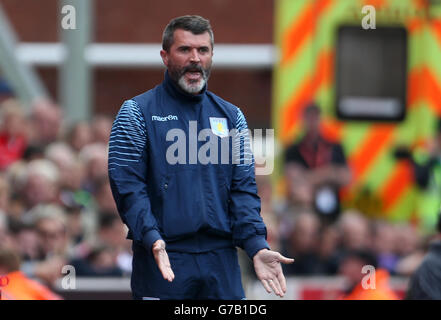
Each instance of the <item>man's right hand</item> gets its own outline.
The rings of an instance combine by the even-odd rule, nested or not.
[[[168,255],[165,249],[165,242],[162,240],[158,240],[156,241],[155,241],[152,247],[152,251],[155,258],[156,263],[158,267],[161,272],[164,279],[170,282],[172,282],[175,276],[171,267]]]

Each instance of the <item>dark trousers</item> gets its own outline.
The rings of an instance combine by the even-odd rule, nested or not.
[[[169,282],[163,279],[162,275],[157,266],[152,253],[147,252],[144,247],[133,245],[133,269],[131,283],[133,298],[146,300],[151,299],[211,299],[232,300],[245,299],[244,291],[242,286],[241,277],[236,248],[230,248],[218,249],[201,253],[168,252],[169,257],[172,269],[175,275],[173,282]]]

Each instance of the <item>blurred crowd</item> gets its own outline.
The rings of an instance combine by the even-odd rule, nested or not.
[[[20,269],[26,276],[38,279],[51,287],[62,274],[63,265],[74,265],[77,276],[123,276],[131,273],[131,243],[126,238],[127,231],[120,219],[112,196],[107,173],[107,146],[113,119],[103,115],[97,115],[89,122],[65,123],[62,110],[59,106],[50,101],[42,100],[35,102],[27,114],[18,100],[12,98],[1,101],[0,108],[0,246],[14,252],[20,260]]]
[[[61,276],[63,265],[74,265],[77,276],[129,276],[131,271],[131,242],[126,239],[127,229],[120,220],[112,195],[107,174],[107,146],[113,119],[103,115],[96,115],[91,121],[66,124],[62,109],[51,101],[42,100],[35,102],[27,114],[18,100],[9,97],[0,103],[0,249],[8,248],[20,260],[19,269],[28,277],[35,278],[52,287]],[[344,262],[349,252],[368,252],[373,256],[377,265],[393,275],[410,276],[421,262],[431,237],[422,237],[412,224],[391,224],[385,221],[375,221],[354,210],[340,211],[337,197],[339,188],[351,180],[342,148],[322,140],[319,134],[319,112],[316,106],[307,108],[304,117],[306,133],[302,141],[286,151],[285,175],[288,181],[288,205],[274,204],[270,176],[256,176],[262,207],[261,213],[268,229],[268,240],[273,250],[280,250],[286,256],[295,258],[295,264],[284,266],[286,275],[304,276],[350,274],[352,270]],[[320,201],[314,200],[318,189]],[[320,154],[307,158],[315,152]]]
[[[278,248],[286,256],[295,258],[295,263],[284,266],[287,275],[310,276],[327,275],[332,276],[345,274],[342,265],[347,254],[355,252],[368,252],[375,258],[375,266],[387,270],[391,275],[404,276],[410,276],[421,263],[432,236],[421,236],[418,231],[413,225],[406,223],[395,224],[382,220],[372,220],[356,210],[347,210],[341,213],[339,219],[332,223],[325,221],[313,211],[304,210],[295,214],[291,212],[284,212],[279,215],[267,212],[262,213],[267,224],[270,245],[274,248]]]
[[[440,257],[440,250],[434,253],[436,244],[441,238],[441,220],[431,233],[422,233],[418,227],[410,222],[393,223],[384,219],[373,219],[354,209],[344,210],[332,220],[312,208],[276,204],[272,202],[270,180],[261,175],[257,180],[259,190],[268,190],[262,194],[262,215],[267,227],[269,244],[273,249],[278,250],[285,256],[296,259],[292,265],[282,265],[285,276],[310,277],[337,276],[345,280],[343,286],[325,299],[390,300],[415,297],[407,292],[399,294],[391,288],[390,276],[408,279],[416,275],[427,257]],[[424,299],[440,299],[439,290],[440,280],[439,263],[426,263],[426,268],[433,270],[422,275],[432,280],[422,280],[429,292],[435,291],[434,295],[428,296],[424,290]],[[369,271],[366,267],[375,269],[376,290],[365,290],[363,284]],[[251,279],[257,279],[249,262],[247,269]]]
[[[441,120],[432,152],[423,164],[415,162],[409,150],[406,150],[406,156],[400,155],[396,161],[410,161],[414,170],[415,184],[422,190],[430,186],[435,189],[430,193],[435,195],[430,202],[430,225],[419,226],[411,221],[393,223],[386,219],[373,218],[355,209],[344,208],[341,204],[341,189],[351,181],[351,171],[342,147],[338,142],[329,141],[321,132],[321,108],[313,102],[304,108],[302,121],[304,133],[284,151],[284,178],[286,185],[286,195],[283,201],[273,199],[270,179],[264,175],[256,178],[262,202],[262,215],[267,225],[269,242],[272,247],[281,251],[284,255],[296,259],[293,264],[283,266],[287,275],[307,276],[328,275],[340,275],[358,282],[361,268],[368,263],[394,276],[411,276],[422,262],[431,241],[437,237],[436,217],[439,216],[441,184],[428,182],[436,178],[434,171],[439,165],[441,157]],[[358,265],[352,262],[358,259]]]

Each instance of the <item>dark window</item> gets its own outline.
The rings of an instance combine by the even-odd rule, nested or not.
[[[405,115],[407,72],[407,34],[405,29],[400,27],[377,27],[377,29],[363,29],[359,26],[345,26],[338,29],[338,38],[336,60],[336,100],[337,114],[339,118],[349,120],[371,120],[398,121],[403,120]]]

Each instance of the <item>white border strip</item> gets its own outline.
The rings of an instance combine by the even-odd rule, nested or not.
[[[92,67],[145,67],[156,68],[163,67],[159,52],[161,49],[161,44],[129,44],[107,43],[95,43],[88,46],[85,53],[86,59]],[[272,68],[276,62],[277,58],[277,49],[271,44],[215,44],[213,60],[213,67],[220,68],[237,68],[268,69]],[[18,57],[21,62],[38,66],[58,66],[62,64],[66,57],[66,51],[63,43],[22,43],[17,46],[16,52]]]

